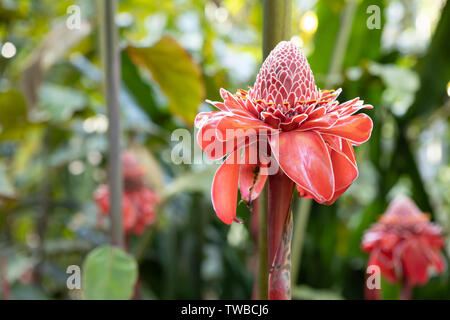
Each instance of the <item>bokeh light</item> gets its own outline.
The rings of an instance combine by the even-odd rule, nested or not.
[[[9,59],[15,56],[17,52],[17,50],[14,44],[10,42],[6,42],[2,47],[1,51],[1,55],[5,58]]]
[[[307,11],[302,17],[300,20],[300,28],[303,32],[311,34],[315,33],[318,27],[318,18],[315,12],[311,11]]]

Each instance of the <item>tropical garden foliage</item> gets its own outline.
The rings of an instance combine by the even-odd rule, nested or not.
[[[121,75],[120,100],[120,127],[124,181],[123,200],[124,248],[110,247],[110,227],[108,181],[109,120],[104,92],[104,68],[100,1],[76,0],[0,0],[0,298],[10,299],[248,299],[255,296],[254,285],[257,269],[257,220],[239,194],[236,213],[237,222],[226,225],[216,216],[211,200],[211,184],[219,163],[208,162],[197,144],[194,121],[199,112],[218,111],[204,100],[223,101],[219,89],[224,88],[233,93],[254,83],[263,59],[263,0],[120,0],[115,18],[119,33]],[[433,227],[439,227],[440,258],[434,260],[436,268],[416,277],[410,299],[450,299],[449,249],[450,217],[450,62],[449,58],[450,4],[444,0],[292,0],[289,40],[302,48],[320,89],[343,89],[338,101],[344,102],[358,97],[375,107],[364,111],[374,122],[370,140],[355,148],[359,177],[331,206],[295,197],[293,205],[294,230],[292,245],[292,299],[370,299],[365,291],[366,271],[373,244],[367,241],[367,232],[387,210],[389,203],[401,195],[411,197],[417,221],[433,221],[429,243],[436,240]],[[377,298],[397,299],[404,288],[387,266]],[[68,289],[68,266],[80,266],[82,276],[81,289]],[[70,27],[77,13],[81,16],[79,27]]]

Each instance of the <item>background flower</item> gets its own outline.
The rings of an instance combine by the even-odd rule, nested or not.
[[[362,249],[370,253],[369,264],[379,266],[384,277],[390,282],[405,281],[409,286],[424,285],[429,279],[431,272],[442,273],[445,268],[445,261],[440,252],[445,244],[440,227],[433,223],[429,222],[429,216],[422,213],[412,200],[404,196],[400,196],[393,200],[386,211],[381,217],[378,223],[374,224],[364,235],[362,242]]]
[[[122,156],[123,173],[124,181],[124,189],[122,199],[123,221],[123,227],[126,233],[133,233],[139,235],[144,232],[146,227],[153,224],[156,220],[156,214],[155,209],[160,200],[156,193],[146,186],[144,179],[145,169],[140,165],[136,156],[132,151],[125,151]],[[104,217],[109,216],[109,189],[108,185],[100,185],[94,193],[94,198],[97,204],[99,211],[99,224],[101,225]]]

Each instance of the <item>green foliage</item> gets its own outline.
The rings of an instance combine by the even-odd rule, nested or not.
[[[137,265],[134,259],[124,251],[119,248],[108,246],[104,246],[94,249],[86,258],[82,271],[83,277],[83,294],[86,299],[91,300],[118,300],[129,299],[132,297],[135,284],[137,280]]]
[[[0,96],[0,103],[1,107],[0,112],[0,126],[1,133],[0,140],[16,140],[21,138],[22,134],[27,127],[28,123],[27,118],[27,113],[25,101],[22,95],[19,91],[14,90],[10,90],[6,92],[3,92]]]
[[[130,235],[127,240],[129,254],[108,246],[108,220],[101,228],[97,222],[98,211],[92,199],[96,186],[107,182],[107,107],[103,96],[98,14],[94,1],[79,1],[85,20],[82,30],[74,32],[64,27],[67,6],[74,1],[0,0],[0,46],[7,40],[17,45],[17,55],[10,59],[0,58],[0,259],[6,259],[12,298],[81,299],[81,294],[67,290],[65,271],[68,265],[85,263],[83,274],[83,293],[87,299],[129,299],[132,295],[139,265],[139,287],[135,297],[142,299],[211,298],[246,299],[251,297],[254,273],[254,244],[249,209],[239,203],[237,215],[245,224],[228,227],[219,222],[211,206],[210,189],[216,165],[172,163],[170,156],[176,142],[171,140],[171,133],[180,126],[190,128],[198,111],[209,111],[215,108],[202,103],[205,99],[220,100],[219,89],[223,87],[232,91],[252,85],[262,59],[262,0],[203,1],[199,0],[171,1],[125,0],[119,2],[118,22],[120,26],[122,87],[120,92],[121,104],[122,146],[135,151],[146,170],[146,181],[163,200],[158,210],[158,222],[141,236]],[[363,299],[365,270],[368,257],[359,247],[365,230],[379,218],[394,195],[404,193],[411,195],[421,209],[430,213],[446,234],[450,234],[449,108],[446,87],[450,77],[448,38],[450,6],[448,0],[443,8],[433,9],[435,1],[420,0],[415,7],[398,0],[369,1],[320,0],[316,1],[293,1],[293,35],[300,36],[318,86],[322,88],[330,81],[330,70],[335,72],[331,87],[342,87],[341,102],[358,96],[375,107],[367,112],[374,121],[373,135],[368,142],[355,148],[359,175],[354,185],[332,206],[313,204],[308,222],[297,286],[293,291],[294,297],[301,299]],[[450,272],[446,271],[414,291],[414,298],[448,298]],[[299,20],[308,9],[318,14],[318,30],[305,36],[299,25]],[[381,30],[366,28],[368,5],[378,5],[381,10]],[[430,36],[424,40],[414,33],[425,17],[430,19]],[[384,298],[397,298],[398,287],[382,282]],[[386,13],[401,6],[402,20],[395,21]],[[19,268],[16,261],[18,255],[29,261]],[[36,277],[27,280],[30,273]]]
[[[158,84],[169,99],[169,108],[173,114],[181,117],[188,124],[192,124],[197,113],[199,104],[201,103],[204,97],[204,86],[202,81],[201,72],[188,53],[172,38],[165,36],[152,46],[146,48],[128,47],[127,51],[132,61],[139,67],[150,72],[153,78]]]
[[[74,113],[81,110],[86,104],[86,100],[81,93],[73,89],[51,84],[45,84],[40,88],[39,95],[40,99],[39,110],[44,114],[40,115],[52,122],[59,123],[71,119]]]

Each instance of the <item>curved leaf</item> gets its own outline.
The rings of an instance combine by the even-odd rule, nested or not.
[[[85,261],[83,269],[83,289],[84,297],[89,300],[123,300],[132,298],[134,287],[138,274],[136,261],[128,254],[119,248],[108,246],[104,246],[95,249],[88,255]]]
[[[151,73],[152,77],[158,84],[169,100],[169,108],[172,113],[180,117],[188,124],[192,124],[197,113],[198,107],[203,100],[205,90],[200,69],[185,49],[171,37],[163,36],[157,43],[150,47],[136,47],[128,46],[127,51],[131,60],[138,66]]]

